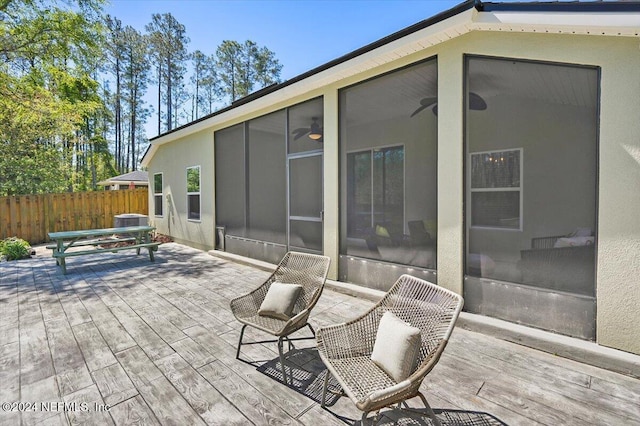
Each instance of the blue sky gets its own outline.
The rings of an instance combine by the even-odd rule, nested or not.
[[[234,1],[190,0],[175,1],[163,0],[112,0],[105,11],[142,32],[154,13],[170,13],[185,26],[191,41],[188,47],[189,51],[199,50],[212,55],[223,40],[234,40],[242,42],[249,39],[274,51],[283,67],[281,77],[284,81],[438,13],[453,7],[461,2],[457,0],[386,0],[368,1],[362,0],[326,1]],[[147,124],[147,137],[154,137],[157,132],[157,119],[154,113]],[[151,86],[146,99],[156,108],[154,100],[156,95]]]

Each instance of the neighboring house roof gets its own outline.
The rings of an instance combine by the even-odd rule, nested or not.
[[[117,176],[98,182],[98,185],[105,186],[119,184],[127,184],[131,182],[138,185],[148,185],[148,171],[134,171],[121,175]]]
[[[234,102],[229,106],[150,139],[150,143],[140,163],[146,167],[159,146],[227,120],[237,114],[246,114],[319,88],[422,50],[473,31],[531,32],[639,37],[640,33],[640,1],[621,1],[519,2],[484,2],[480,0],[467,0],[454,7],[399,31],[288,80],[264,88]]]

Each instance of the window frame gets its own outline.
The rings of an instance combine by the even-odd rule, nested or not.
[[[366,153],[370,152],[370,165],[371,175],[370,179],[371,217],[370,221],[371,223],[371,227],[375,227],[375,204],[374,200],[375,196],[375,188],[374,190],[375,180],[374,173],[375,153],[380,151],[396,149],[402,149],[403,155],[403,194],[402,198],[403,200],[402,204],[403,214],[403,232],[405,231],[406,215],[406,155],[405,157],[406,150],[405,143],[399,144],[390,144],[362,149],[360,148],[346,151],[347,159],[349,155]]]
[[[491,230],[510,231],[523,232],[523,159],[524,149],[520,147],[518,148],[507,148],[484,151],[469,152],[467,160],[467,180],[468,190],[469,210],[468,217],[469,229],[478,229]],[[472,165],[472,156],[476,155],[480,155],[509,152],[515,152],[519,152],[519,187],[513,187],[479,188],[473,188],[472,183],[473,178],[471,169]],[[472,201],[472,193],[488,193],[490,192],[519,192],[519,227],[504,227],[481,225],[473,225],[473,220]]]
[[[202,181],[201,170],[201,165],[196,165],[187,167],[185,175],[186,183],[185,190],[186,188],[186,202],[187,220],[194,222],[201,222],[201,210],[202,212],[201,203],[201,185]],[[189,181],[188,179],[190,169],[198,169],[198,191],[196,192],[189,191]],[[191,216],[190,201],[191,197],[198,195],[199,204],[199,209],[197,218]]]
[[[164,197],[164,179],[163,172],[158,172],[153,174],[153,185],[154,207],[154,216],[160,218],[164,217],[164,207],[163,203]],[[158,193],[155,186],[155,179],[158,174],[161,178],[161,191]],[[158,195],[160,198],[160,214],[157,214],[157,204],[156,204]]]

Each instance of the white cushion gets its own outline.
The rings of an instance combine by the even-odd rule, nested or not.
[[[568,236],[573,237],[588,237],[592,235],[592,231],[591,228],[582,228],[578,227],[573,233]]]
[[[593,245],[595,241],[595,237],[565,237],[563,238],[559,238],[554,245],[554,248],[570,247],[579,246]]]
[[[273,282],[270,286],[258,312],[259,315],[281,319],[286,321],[290,318],[299,294],[302,289],[302,285],[276,282]]]
[[[420,329],[412,326],[399,318],[389,310],[382,317],[377,332],[376,339],[371,357],[372,361],[397,382],[405,380],[414,370],[419,354],[421,343]]]

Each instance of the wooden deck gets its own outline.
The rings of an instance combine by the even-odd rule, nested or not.
[[[248,345],[241,355],[245,362],[234,359],[240,326],[229,311],[229,299],[256,286],[268,273],[218,259],[196,250],[174,243],[162,245],[154,264],[131,252],[70,259],[69,275],[62,275],[48,252],[41,248],[34,259],[0,264],[0,402],[23,402],[22,411],[1,411],[0,425],[63,424],[263,425],[328,425],[359,424],[360,414],[347,398],[331,399],[329,410],[320,409],[319,402],[325,370],[310,340],[289,353],[290,365],[294,365],[294,386],[288,387],[281,382],[276,344]],[[631,378],[458,328],[440,362],[422,385],[424,392],[440,418],[447,424],[464,425],[586,425],[640,425],[640,381]],[[372,303],[325,290],[310,319],[315,326],[344,321],[366,310]],[[379,424],[430,424],[424,417],[391,411],[381,417]],[[247,338],[265,338],[252,330],[247,330]]]

